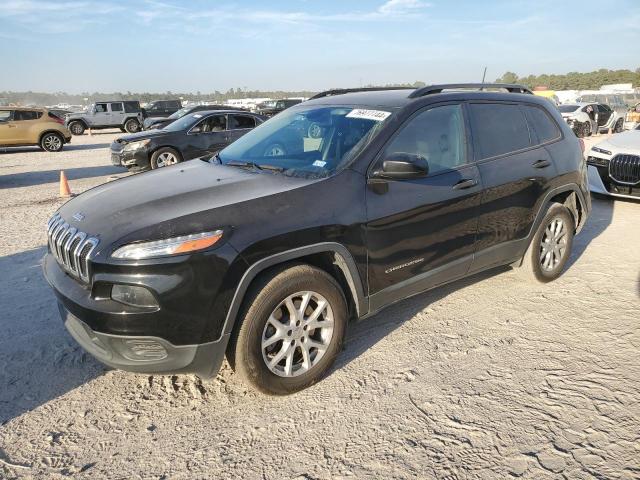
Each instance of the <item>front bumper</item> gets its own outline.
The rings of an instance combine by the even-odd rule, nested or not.
[[[171,299],[184,296],[186,292],[193,292],[194,285],[178,281],[181,277],[188,280],[190,275],[168,265],[162,265],[162,273],[133,275],[145,281],[148,286],[160,299],[158,308],[131,307],[111,300],[109,294],[96,295],[105,280],[115,283],[134,283],[135,279],[127,273],[107,274],[94,274],[94,281],[92,286],[81,283],[66,273],[58,264],[54,256],[49,253],[43,258],[43,273],[58,299],[59,310],[66,327],[77,342],[100,361],[112,367],[129,371],[159,374],[176,373],[193,373],[203,378],[209,378],[216,375],[224,358],[229,336],[211,324],[212,317],[196,310],[203,300],[192,293],[187,300],[192,302],[190,307],[182,305],[176,310],[170,303]],[[200,285],[205,297],[209,297],[204,281],[193,278]]]
[[[124,149],[117,149],[122,147],[119,143],[115,149],[113,144],[111,150],[111,164],[118,166],[122,166],[131,169],[146,169],[150,168],[150,164],[149,155],[145,147],[134,151],[124,151]]]
[[[588,175],[590,191],[598,194],[622,198],[636,199],[636,200],[640,199],[640,187],[632,187],[624,185],[619,185],[611,181],[607,181],[607,185],[603,180],[603,176],[608,177],[606,170],[598,170],[607,167],[597,167],[593,165],[588,165]]]
[[[58,303],[60,314],[67,330],[80,346],[101,362],[111,367],[127,371],[152,374],[162,374],[193,373],[203,378],[210,378],[215,376],[219,370],[223,361],[228,340],[228,335],[215,342],[193,345],[183,345],[177,346],[159,337],[115,335],[102,333],[92,330],[87,324],[70,313],[62,304]]]

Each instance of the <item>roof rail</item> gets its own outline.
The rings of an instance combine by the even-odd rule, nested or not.
[[[358,92],[376,91],[393,90],[404,90],[413,89],[413,87],[364,87],[360,88],[335,89],[324,91],[312,96],[309,100],[332,96]]]
[[[442,93],[443,90],[468,89],[477,89],[479,90],[501,88],[506,90],[510,93],[519,93],[532,94],[531,90],[523,85],[515,84],[491,83],[460,83],[458,84],[448,84],[432,85],[419,88],[412,92],[409,96],[409,98],[416,98],[432,94]]]

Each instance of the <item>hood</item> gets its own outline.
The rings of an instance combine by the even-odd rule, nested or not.
[[[98,255],[109,254],[114,243],[120,244],[135,241],[164,238],[232,226],[242,220],[238,218],[238,206],[255,201],[255,207],[244,208],[245,212],[259,212],[264,216],[264,197],[286,192],[320,180],[295,178],[267,173],[255,173],[238,168],[212,164],[199,160],[192,160],[181,164],[127,177],[101,185],[85,192],[62,206],[59,212],[68,223],[82,231],[99,239]],[[271,209],[279,202],[272,202]]]
[[[621,153],[632,154],[636,154],[640,155],[640,130],[631,130],[614,135],[595,146],[611,151],[613,155]]]
[[[168,132],[158,129],[147,131],[142,131],[117,138],[114,142],[124,144],[156,137],[164,136],[169,135],[177,132]]]

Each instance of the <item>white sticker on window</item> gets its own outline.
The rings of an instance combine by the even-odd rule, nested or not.
[[[323,167],[325,166],[327,162],[325,161],[319,160],[315,160],[312,165],[316,167]]]
[[[355,118],[366,119],[376,121],[382,121],[392,114],[386,111],[375,110],[363,109],[355,109],[345,116],[348,118]]]

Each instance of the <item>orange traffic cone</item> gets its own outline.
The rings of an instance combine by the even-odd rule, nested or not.
[[[72,195],[66,176],[64,171],[62,169],[60,172],[60,197],[71,197]]]

